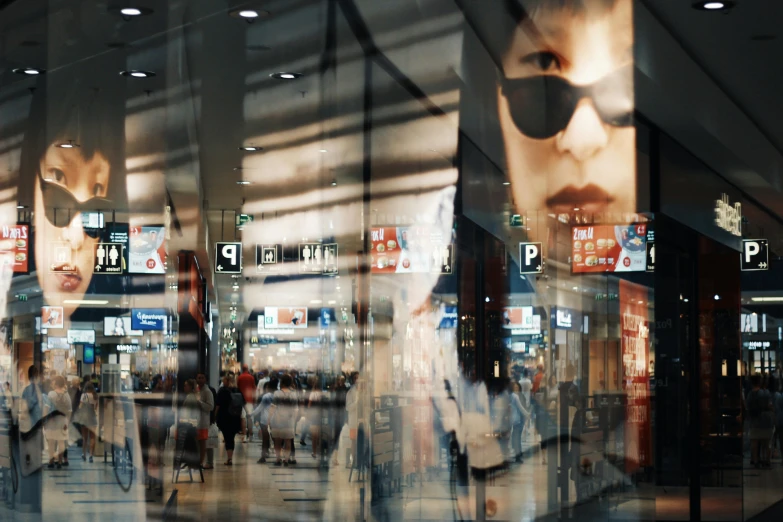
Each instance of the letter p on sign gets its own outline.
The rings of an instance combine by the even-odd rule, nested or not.
[[[519,258],[520,274],[537,274],[543,272],[542,243],[519,243]]]
[[[753,256],[757,255],[760,251],[760,246],[758,242],[752,241],[748,241],[744,243],[744,248],[745,262],[750,263]]]
[[[222,251],[223,257],[227,259],[230,265],[234,266],[237,265],[237,250],[236,245],[229,244],[222,247]]]

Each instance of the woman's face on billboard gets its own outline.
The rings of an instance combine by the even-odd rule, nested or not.
[[[39,281],[45,297],[50,302],[58,294],[62,299],[78,300],[83,298],[93,276],[94,248],[99,239],[88,236],[83,226],[80,211],[73,208],[73,200],[80,203],[95,198],[105,198],[110,174],[110,164],[100,152],[96,152],[88,159],[84,157],[79,148],[63,149],[53,144],[48,147],[39,163],[41,176],[35,181],[35,206],[34,210],[36,263]],[[65,314],[69,316],[79,305],[64,305]]]
[[[617,0],[607,8],[607,2],[589,2],[581,9],[556,7],[556,1],[533,10],[530,17],[518,25],[502,61],[505,78],[498,85],[499,114],[514,202],[521,212],[546,209],[555,212],[570,212],[577,208],[583,211],[636,212],[635,130],[632,124],[633,107],[633,40],[631,0]]]

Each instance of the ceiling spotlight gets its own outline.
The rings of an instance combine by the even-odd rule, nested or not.
[[[333,179],[331,182],[331,186],[337,186],[337,184],[338,184],[336,179]]]
[[[237,8],[229,11],[229,15],[233,17],[238,19],[242,19],[250,23],[254,22],[256,20],[265,18],[270,15],[269,11],[258,9],[241,8]]]
[[[43,74],[45,73],[45,70],[37,68],[31,67],[27,67],[23,68],[17,68],[13,69],[13,73],[33,76]]]
[[[57,145],[58,148],[69,149],[71,149],[79,147],[79,145],[75,144],[73,140],[69,140],[65,143],[62,143]]]
[[[505,186],[509,186],[510,184],[510,182],[506,181],[502,183]]]
[[[241,146],[243,147],[239,147],[239,150],[251,152],[254,151],[258,151],[263,150],[263,147],[249,146]]]
[[[143,7],[126,6],[124,7],[114,8],[110,10],[117,12],[127,21],[132,19],[136,17],[149,15],[153,13],[153,11],[151,8]]]
[[[19,203],[16,208],[21,210],[22,209],[28,208],[26,206],[21,204],[22,203]]]
[[[694,9],[710,11],[726,11],[735,6],[735,2],[731,0],[701,0],[693,3],[692,6]]]
[[[156,73],[150,71],[136,70],[127,70],[120,73],[123,76],[137,78],[147,78],[156,76]]]
[[[294,72],[276,72],[269,76],[275,79],[290,80],[294,80],[299,78],[303,76],[303,74]]]
[[[320,149],[319,152],[322,153],[326,153],[329,151],[326,149]]]
[[[236,184],[241,185],[249,185],[250,183],[250,181],[240,180],[242,181],[237,181]]]

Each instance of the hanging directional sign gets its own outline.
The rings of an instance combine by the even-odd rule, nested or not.
[[[123,243],[97,243],[94,248],[94,274],[123,274]]]
[[[299,269],[300,273],[304,273],[330,275],[336,275],[338,272],[338,247],[337,243],[303,243],[299,245]]]
[[[742,239],[741,268],[742,271],[753,271],[768,270],[769,264],[768,239]]]
[[[256,269],[257,273],[279,272],[282,268],[283,259],[282,258],[282,245],[278,244],[269,244],[265,245],[259,244],[256,247]]]
[[[542,243],[525,243],[519,242],[519,262],[520,274],[535,274],[542,273],[543,271]]]
[[[242,244],[238,242],[216,242],[215,265],[215,273],[221,273],[234,274],[241,273],[242,269]]]
[[[655,247],[655,242],[648,240],[646,244],[646,254],[647,258],[646,263],[646,272],[654,272],[655,268],[655,258],[656,254]]]

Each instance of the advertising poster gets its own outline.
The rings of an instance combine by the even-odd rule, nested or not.
[[[533,307],[531,306],[508,306],[503,309],[503,328],[515,329],[534,330]],[[541,316],[538,316],[538,333],[541,333]]]
[[[142,335],[142,332],[138,330],[133,330],[131,326],[131,317],[104,317],[104,336],[117,336],[121,337],[126,336],[138,336]]]
[[[41,321],[43,329],[49,329],[64,328],[64,320],[63,307],[47,306],[41,307]]]
[[[49,336],[47,339],[47,347],[49,350],[60,349],[69,349],[70,347],[67,337],[53,337]]]
[[[371,229],[372,250],[371,257],[372,273],[452,273],[454,261],[453,256],[453,245],[439,233],[433,234],[429,228],[423,227],[409,226],[411,227],[375,227]]]
[[[646,246],[647,232],[647,224],[634,224],[630,225],[607,225],[577,226],[572,228],[572,273],[585,273],[646,271],[646,262],[647,250]]]
[[[5,266],[12,266],[15,273],[28,273],[29,251],[29,225],[0,226],[0,261]]]
[[[130,227],[129,250],[129,272],[139,274],[164,274],[166,257],[165,246],[165,227],[161,226],[143,226],[139,227]]]
[[[68,344],[95,344],[95,330],[73,330],[69,329],[67,333]]]
[[[307,328],[307,307],[264,307],[264,329],[290,328]]]
[[[143,331],[165,331],[167,323],[167,311],[164,309],[133,309],[131,315],[131,326],[132,330]]]
[[[623,376],[623,388],[627,396],[625,436],[626,472],[631,473],[639,468],[652,465],[651,422],[649,376],[649,329],[648,325],[647,288],[624,280],[620,280],[620,299],[621,345]]]

